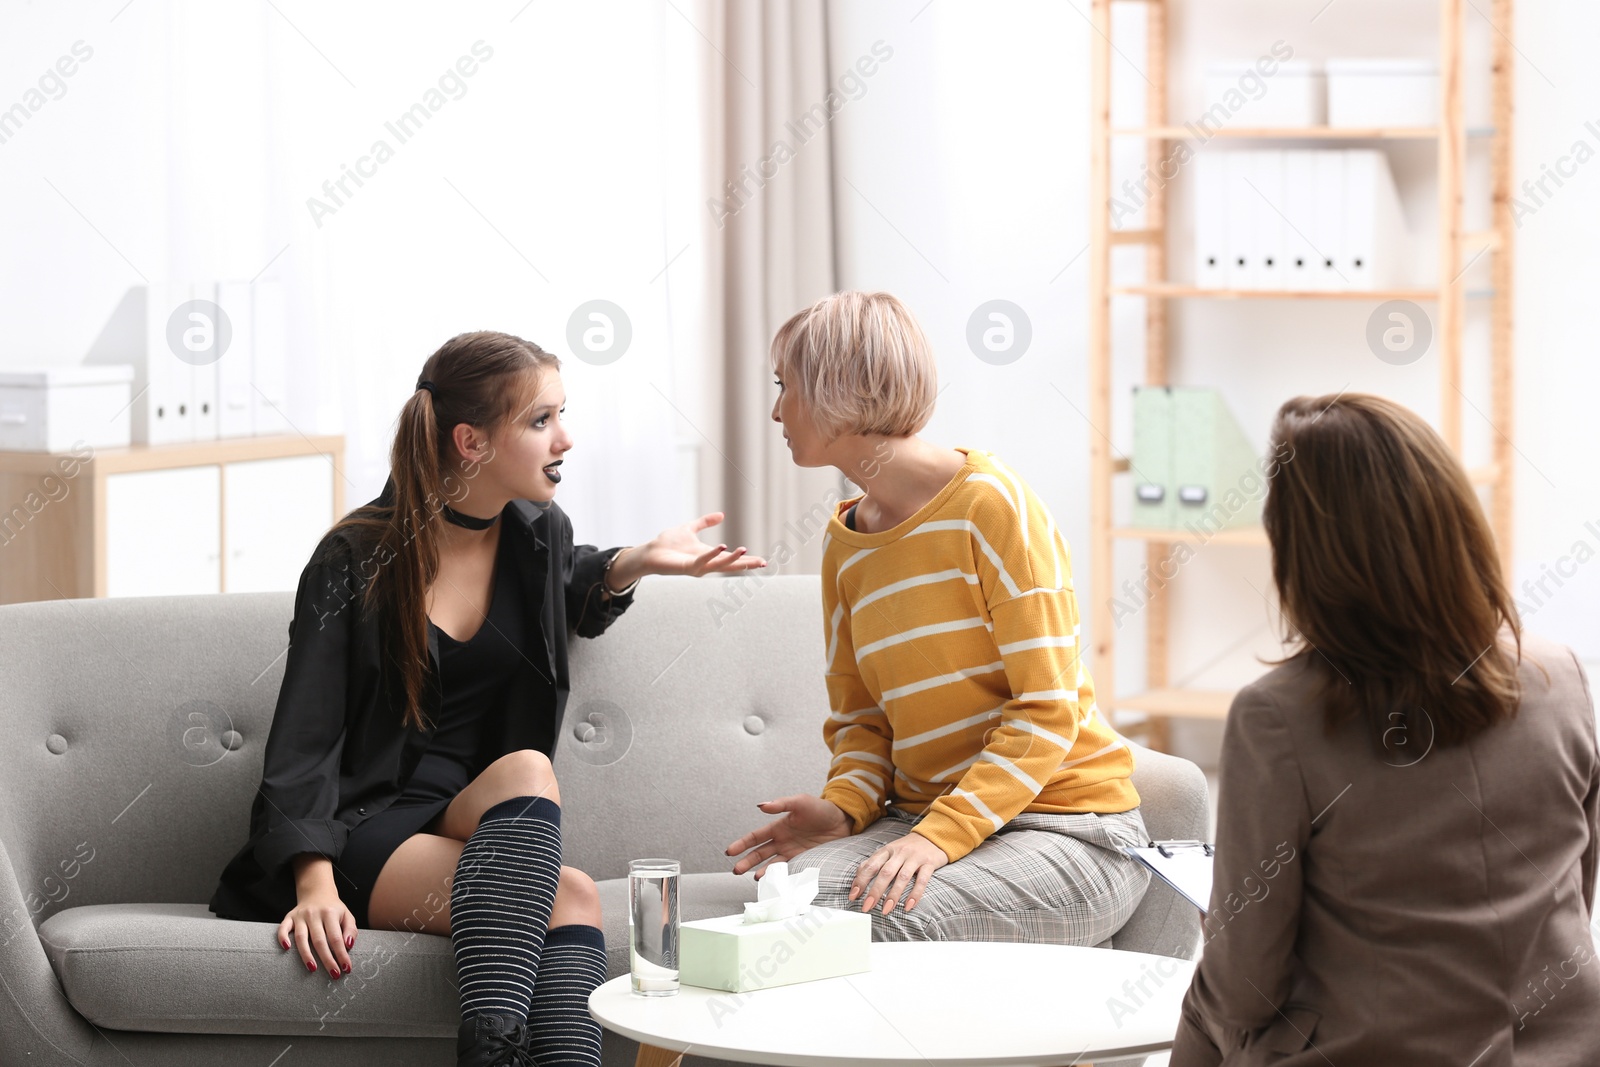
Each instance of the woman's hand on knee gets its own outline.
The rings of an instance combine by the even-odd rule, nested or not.
[[[309,971],[316,971],[319,962],[331,979],[350,973],[351,966],[348,950],[353,947],[357,927],[353,914],[335,893],[320,893],[302,897],[277,928],[278,943],[285,949],[297,947],[301,958]]]
[[[923,835],[913,832],[891,842],[870,856],[858,866],[848,897],[852,902],[865,893],[861,911],[868,912],[881,897],[883,901],[883,914],[888,915],[905,894],[904,910],[910,912],[924,893],[934,871],[950,862],[944,850]]]
[[[796,795],[763,802],[757,805],[763,813],[780,815],[776,820],[732,843],[724,854],[741,857],[734,866],[733,873],[741,874],[770,860],[787,862],[812,847],[850,835],[853,825],[851,818],[833,802],[809,795]]]

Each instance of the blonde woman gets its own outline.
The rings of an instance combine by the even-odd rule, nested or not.
[[[921,329],[902,303],[887,293],[842,292],[795,315],[777,333],[770,352],[780,394],[773,409],[796,465],[835,468],[866,489],[862,496],[840,502],[827,527],[822,579],[829,716],[822,734],[835,755],[820,794],[769,799],[760,809],[778,818],[730,845],[737,874],[775,860],[820,871],[820,904],[871,911],[876,940],[1001,940],[1100,945],[1125,923],[1144,893],[1149,875],[1120,848],[1146,842],[1129,749],[1097,711],[1092,680],[1080,660],[1081,637],[1068,548],[1049,511],[1021,478],[990,452],[939,446],[918,436],[932,412],[937,391],[935,359]]]

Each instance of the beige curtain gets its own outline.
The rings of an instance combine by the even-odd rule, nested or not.
[[[717,538],[769,557],[776,573],[815,573],[820,569],[822,522],[846,485],[835,468],[796,468],[770,412],[777,395],[766,357],[772,336],[790,315],[835,290],[832,119],[828,57],[827,4],[822,0],[704,0],[682,8],[706,43],[697,61],[705,188],[697,207],[708,238],[699,295],[708,302],[702,339],[704,435],[711,446],[700,448],[699,479],[701,508],[724,510],[729,518]]]

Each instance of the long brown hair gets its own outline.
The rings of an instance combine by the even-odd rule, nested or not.
[[[1288,457],[1270,484],[1263,515],[1282,612],[1292,628],[1296,654],[1310,650],[1325,669],[1327,728],[1364,716],[1387,745],[1396,727],[1409,731],[1415,749],[1461,743],[1515,713],[1519,699],[1520,623],[1483,510],[1461,464],[1437,433],[1423,419],[1398,403],[1369,394],[1291,399],[1279,409],[1272,431],[1272,454]],[[1509,627],[1517,648],[1514,657],[1497,639],[1502,627]]]
[[[334,525],[329,535],[350,531],[358,543],[371,548],[363,569],[373,570],[363,595],[363,610],[380,613],[383,656],[397,667],[405,699],[404,724],[423,728],[422,697],[429,661],[425,593],[438,575],[443,504],[461,500],[478,465],[460,457],[450,431],[463,422],[492,434],[533,405],[544,371],[560,369],[560,359],[533,343],[503,332],[462,333],[445,342],[424,364],[418,379],[433,383],[432,392],[419,386],[401,410],[390,454],[390,470],[394,488],[392,505],[358,507]]]

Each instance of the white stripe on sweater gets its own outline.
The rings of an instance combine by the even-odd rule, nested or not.
[[[1039,783],[1008,759],[995,753],[985,750],[978,755],[981,760],[992,763],[1006,771],[1027,788],[1036,796],[1043,790],[1044,786]]]
[[[1062,700],[1076,702],[1079,690],[1075,689],[1059,689],[1031,691],[1018,694],[1015,699],[1021,701],[1058,701]]]
[[[829,641],[826,653],[826,668],[831,671],[837,654],[838,644],[839,627],[843,619],[844,603],[842,597],[837,604],[830,621],[829,630]]]
[[[1043,636],[1004,644],[999,646],[999,650],[1002,655],[1007,655],[1028,650],[1042,648],[1075,648],[1077,644],[1077,638],[1073,636]]]
[[[1017,475],[1001,462],[991,456],[990,459],[993,464],[1006,478],[1010,482],[1016,493],[1016,508],[1022,533],[1024,550],[1029,549],[1030,541],[1030,533],[1027,509],[1026,491]]]
[[[971,617],[917,627],[895,635],[872,642],[856,649],[857,662],[867,655],[901,643],[932,635],[980,627],[993,628],[980,617]]]
[[[838,723],[859,723],[865,720],[861,717],[871,718],[875,716],[881,718],[885,716],[882,710],[874,705],[863,708],[845,712],[830,712],[829,720]]]
[[[930,776],[929,781],[949,781],[952,776],[958,776],[976,762],[978,757],[975,753],[973,756],[969,757],[950,767],[940,771]]]
[[[1008,573],[1000,555],[991,545],[984,534],[975,523],[965,519],[952,519],[926,522],[919,526],[917,532],[937,532],[959,530],[968,532],[975,540],[985,556],[996,569],[1004,586],[1011,597],[1016,597],[1021,589]]]
[[[877,801],[887,794],[888,778],[870,770],[860,769],[852,769],[831,777],[828,782],[847,780],[866,791],[868,796]]]
[[[1018,505],[1007,486],[997,477],[986,472],[977,472],[967,477],[967,482],[977,482],[994,486],[1005,500],[1013,513],[1017,513]]]
[[[846,760],[854,760],[878,765],[889,771],[895,771],[894,767],[889,760],[870,752],[859,750],[850,750],[837,753],[830,762],[830,768]]]
[[[894,751],[910,748],[947,735],[969,729],[974,726],[999,718],[1002,706],[916,734],[894,739],[892,747]]]
[[[953,684],[975,677],[1004,670],[1004,661],[996,661],[989,664],[966,668],[960,670],[923,679],[884,691],[881,699],[885,702],[946,685]]]
[[[950,569],[914,576],[885,586],[868,594],[851,606],[852,617],[864,607],[877,600],[914,587],[959,578],[973,585],[978,584],[978,577],[959,568]]]
[[[1082,757],[1072,760],[1066,761],[1061,764],[1061,769],[1073,767],[1100,757],[1125,747],[1125,742],[1119,737],[1109,744],[1094,752]]]
[[[997,830],[1004,825],[1004,820],[1000,819],[996,814],[973,793],[958,787],[948,794],[952,797],[958,797],[966,799],[978,813],[986,818],[993,824],[993,828]]]
[[[1069,752],[1073,746],[1067,739],[1026,719],[1009,719],[1005,724],[1031,734],[1051,743],[1061,749],[1064,755]]]

